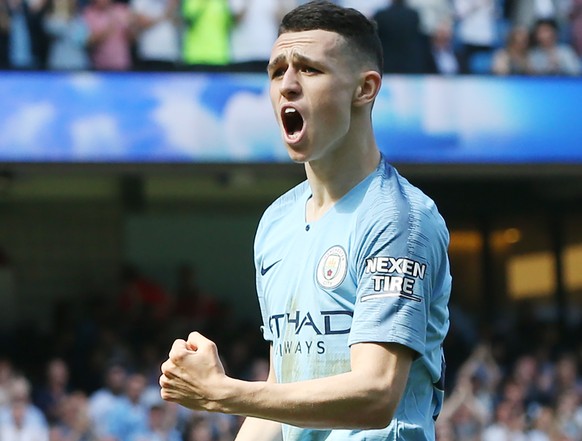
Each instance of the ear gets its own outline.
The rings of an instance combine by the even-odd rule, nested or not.
[[[359,83],[355,90],[353,98],[353,105],[360,107],[368,104],[373,103],[380,90],[382,82],[382,76],[377,71],[369,70],[371,71],[362,72],[360,76]]]

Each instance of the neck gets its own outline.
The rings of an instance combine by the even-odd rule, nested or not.
[[[342,145],[334,149],[330,154],[323,158],[309,162],[305,164],[307,178],[310,184],[312,196],[308,203],[307,212],[307,221],[314,221],[320,218],[327,210],[367,176],[377,167],[380,159],[380,154],[374,139],[371,127],[363,133],[358,131],[358,136],[348,136],[342,141]]]

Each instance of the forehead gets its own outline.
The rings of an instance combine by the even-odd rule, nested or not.
[[[291,32],[283,33],[278,38],[274,44],[271,55],[271,61],[278,59],[289,59],[294,55],[305,55],[311,58],[317,58],[336,57],[343,52],[341,49],[345,41],[342,36],[334,32],[319,30],[309,30],[311,31]]]

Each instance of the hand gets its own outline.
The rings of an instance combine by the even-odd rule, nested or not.
[[[223,366],[218,356],[218,352],[215,343],[196,332],[191,332],[187,341],[180,339],[175,341],[169,354],[169,359],[161,365],[162,374],[159,381],[161,388],[161,396],[164,400],[178,403],[193,410],[218,411],[218,402],[224,389],[226,377]]]

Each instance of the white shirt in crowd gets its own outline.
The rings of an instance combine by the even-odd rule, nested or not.
[[[465,44],[484,46],[494,46],[497,42],[497,27],[496,0],[455,0],[455,8],[459,22],[459,38]]]
[[[232,13],[238,18],[231,34],[231,40],[232,58],[234,62],[260,61],[269,59],[272,46],[277,38],[278,26],[283,15],[295,6],[295,2],[291,0],[229,0]]]
[[[137,38],[137,52],[140,59],[171,62],[176,62],[180,57],[180,36],[178,27],[174,21],[165,16],[170,2],[175,0],[131,0],[131,6],[134,12],[154,20],[161,20],[140,32]]]

